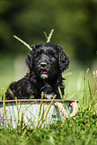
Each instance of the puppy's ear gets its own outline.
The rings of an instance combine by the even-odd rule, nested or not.
[[[61,72],[67,69],[70,62],[69,58],[64,52],[61,46],[59,45],[58,44],[59,56],[59,67]]]
[[[29,70],[33,70],[33,63],[34,51],[36,50],[37,44],[34,44],[30,47],[32,47],[32,51],[29,53],[28,54],[25,61],[26,61],[26,62],[28,66]]]
[[[33,61],[34,51],[33,50],[29,53],[27,54],[29,55],[27,55],[25,60],[28,66],[29,70],[32,70],[33,68]]]

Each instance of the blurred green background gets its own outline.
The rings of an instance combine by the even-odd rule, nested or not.
[[[25,57],[29,51],[25,46],[15,39],[13,37],[14,34],[21,38],[25,41],[30,45],[37,43],[41,43],[46,41],[44,34],[44,30],[48,35],[52,27],[55,31],[50,42],[62,45],[65,52],[70,58],[71,62],[69,68],[64,75],[68,73],[72,72],[72,75],[66,76],[66,89],[69,96],[80,90],[80,83],[85,71],[90,67],[91,72],[97,69],[97,54],[96,56],[97,48],[97,0],[41,0],[0,0],[0,89],[2,86],[5,90],[10,82],[20,79],[26,72]]]

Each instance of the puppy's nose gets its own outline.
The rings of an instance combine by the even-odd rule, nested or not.
[[[42,68],[46,67],[47,65],[47,63],[45,62],[43,62],[40,64]]]

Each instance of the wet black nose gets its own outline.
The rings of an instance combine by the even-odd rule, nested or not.
[[[47,65],[47,63],[45,62],[43,62],[40,64],[42,68],[45,68]]]

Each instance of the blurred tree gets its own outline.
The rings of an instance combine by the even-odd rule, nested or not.
[[[97,1],[91,0],[79,0],[81,1],[76,0],[72,0],[68,1],[64,0],[52,0],[54,1],[48,0],[34,0],[13,0],[0,0],[0,49],[1,51],[5,51],[8,53],[15,52],[21,52],[26,53],[28,49],[24,49],[24,46],[11,37],[15,34],[31,45],[34,43],[40,43],[45,41],[46,40],[44,36],[43,31],[47,31],[47,35],[53,27],[55,30],[55,32],[51,42],[63,45],[66,52],[67,50],[68,54],[68,55],[72,56],[73,54],[78,61],[83,63],[84,64],[91,64],[93,59],[96,57],[97,43],[96,44],[97,32]]]
[[[76,57],[77,57],[79,61],[83,61],[81,62],[85,64],[91,65],[92,60],[94,60],[96,56],[97,46],[97,19],[96,20],[97,14],[97,2],[95,3],[92,1],[87,1],[85,0],[83,7],[83,10],[85,18],[82,25],[81,24],[82,28],[79,34],[75,35],[74,39],[73,43],[74,41],[75,51]]]

